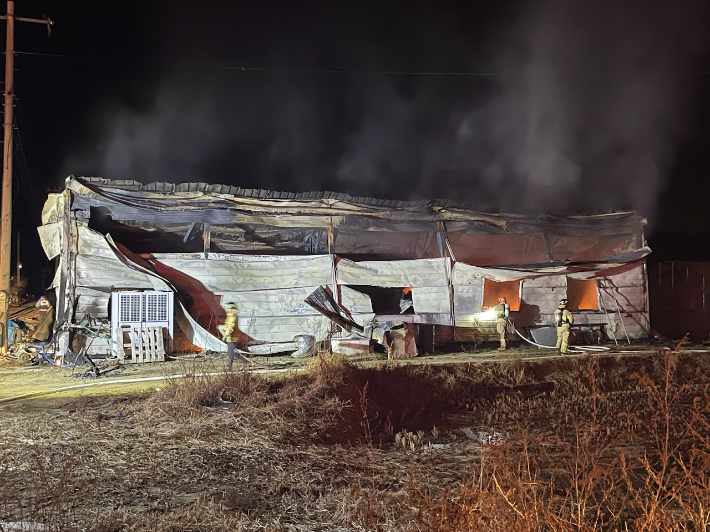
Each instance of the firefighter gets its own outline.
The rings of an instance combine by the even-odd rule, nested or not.
[[[509,317],[510,307],[503,296],[498,299],[498,304],[494,308],[496,315],[496,324],[498,336],[499,336],[500,344],[499,350],[505,350],[507,346],[506,340],[507,322]]]
[[[236,347],[238,339],[237,316],[237,311],[235,303],[227,303],[224,307],[226,312],[225,323],[217,327],[222,336],[222,340],[227,344],[227,363],[225,366],[225,371],[231,371],[232,366],[235,356],[239,362],[244,364],[248,362],[241,354],[236,353]]]
[[[554,316],[557,333],[557,340],[556,347],[557,351],[564,355],[567,354],[568,343],[570,334],[570,328],[574,321],[572,314],[566,307],[568,302],[566,298],[559,301],[558,309],[554,311]]]
[[[52,336],[54,317],[54,310],[49,300],[45,296],[41,296],[34,306],[38,309],[38,322],[32,334],[33,339],[42,342],[48,341]]]

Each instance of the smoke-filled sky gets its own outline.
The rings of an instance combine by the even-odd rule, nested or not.
[[[51,55],[18,55],[17,80],[19,127],[38,196],[43,197],[43,185],[60,186],[66,174],[149,181],[203,181],[291,191],[328,189],[362,195],[407,199],[445,197],[510,211],[529,208],[584,209],[635,208],[647,216],[663,250],[687,255],[682,234],[707,235],[710,216],[702,198],[708,196],[706,146],[710,137],[710,37],[710,2],[655,2],[542,0],[511,2],[332,2],[328,3],[270,2],[65,2],[17,1],[16,12],[24,16],[50,15],[57,22],[49,40],[41,27],[18,27],[18,49]]]

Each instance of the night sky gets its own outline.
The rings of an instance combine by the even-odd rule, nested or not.
[[[333,190],[358,195],[410,199],[445,197],[510,211],[538,208],[592,211],[634,207],[650,219],[647,234],[656,259],[710,260],[710,209],[706,205],[710,192],[710,36],[710,2],[452,2],[128,2],[16,1],[17,16],[53,18],[52,37],[39,25],[18,23],[16,68],[17,122],[36,201],[42,206],[49,188],[60,189],[67,174],[143,181],[200,181],[288,191]],[[22,229],[23,259],[31,267],[44,264],[35,230],[38,216],[22,175],[16,177],[15,227]]]

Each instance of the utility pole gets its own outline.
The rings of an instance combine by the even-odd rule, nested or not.
[[[18,293],[21,288],[22,283],[21,282],[21,270],[22,266],[20,252],[20,232],[19,229],[16,233],[16,267],[15,265],[16,273],[15,279],[16,281],[16,289],[18,292],[17,296],[21,295]]]
[[[6,15],[0,18],[6,20],[5,82],[4,87],[4,122],[3,167],[0,206],[0,353],[6,354],[8,346],[7,337],[9,309],[11,258],[12,203],[13,139],[14,78],[14,26],[16,21],[23,22],[39,23],[47,26],[48,32],[53,22],[49,19],[34,19],[15,16],[13,0],[8,0]]]

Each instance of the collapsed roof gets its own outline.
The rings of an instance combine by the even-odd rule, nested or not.
[[[521,214],[506,214],[475,211],[472,206],[448,200],[403,201],[356,197],[328,192],[306,193],[285,193],[200,183],[171,184],[165,183],[140,184],[134,181],[111,181],[99,178],[68,178],[67,186],[75,195],[72,207],[77,217],[89,220],[90,227],[111,236],[118,242],[130,242],[130,249],[137,253],[158,253],[204,251],[203,228],[209,226],[210,251],[241,254],[314,255],[331,253],[356,260],[384,260],[433,258],[451,255],[456,261],[475,266],[545,266],[579,263],[625,262],[648,254],[643,235],[644,217],[629,211],[587,215],[569,215],[544,212]]]

